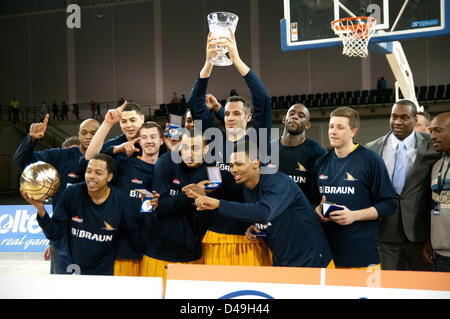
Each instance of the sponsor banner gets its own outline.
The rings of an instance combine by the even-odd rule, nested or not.
[[[239,298],[250,299],[377,299],[432,299],[450,299],[450,273],[398,271],[384,271],[376,269],[330,269],[287,267],[251,267],[169,264],[168,269],[165,298],[172,299],[213,299],[235,299]]]
[[[47,247],[49,242],[42,231],[36,219],[36,209],[30,205],[0,205],[0,252],[43,252]],[[52,205],[45,205],[46,210],[51,217],[52,214]]]

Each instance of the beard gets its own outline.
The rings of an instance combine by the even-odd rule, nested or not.
[[[304,125],[298,124],[300,125],[295,125],[295,127],[291,128],[289,124],[289,122],[287,122],[285,126],[286,131],[291,135],[298,135],[302,134],[305,128]]]

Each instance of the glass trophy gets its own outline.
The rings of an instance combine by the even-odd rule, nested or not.
[[[217,38],[230,35],[228,28],[232,28],[231,29],[234,35],[237,26],[238,20],[238,16],[232,13],[224,12],[213,12],[208,15],[207,18],[208,23],[210,32],[212,33],[212,37]],[[215,57],[210,60],[213,65],[220,66],[228,66],[233,64],[232,60],[231,60],[225,55],[229,50],[225,47],[220,47],[221,49]]]

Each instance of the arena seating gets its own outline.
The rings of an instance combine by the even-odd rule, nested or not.
[[[326,107],[375,105],[380,104],[391,104],[395,102],[395,93],[393,88],[389,88],[378,90],[374,89],[370,90],[359,90],[351,91],[351,90],[335,92],[305,93],[300,93],[291,95],[271,96],[272,106],[273,110],[287,109],[292,105],[298,103],[303,103],[309,108]],[[433,101],[450,100],[450,84],[439,84],[441,85],[420,86],[414,88],[419,102],[423,103]],[[165,116],[172,114],[184,115],[187,107],[180,104],[169,104],[160,104],[160,109],[155,111],[155,116]],[[219,101],[223,107],[226,103],[226,98]]]
[[[272,106],[274,110],[287,108],[291,105],[297,103],[304,103],[308,108],[323,107],[354,106],[385,104],[391,104],[395,102],[395,93],[392,87],[387,89],[357,90],[353,91],[349,90],[345,91],[316,93],[288,95],[284,96],[272,96]],[[419,102],[424,102],[446,100],[450,100],[450,84],[445,85],[435,85],[415,87],[415,89]]]

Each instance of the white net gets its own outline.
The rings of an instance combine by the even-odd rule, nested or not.
[[[368,53],[368,44],[374,32],[376,23],[376,19],[372,17],[353,17],[351,18],[344,18],[331,22],[331,26],[336,35],[340,37],[343,43],[343,50],[342,54],[351,57],[367,57]]]

